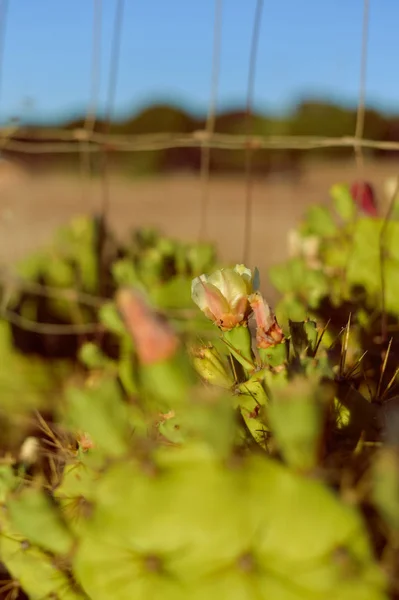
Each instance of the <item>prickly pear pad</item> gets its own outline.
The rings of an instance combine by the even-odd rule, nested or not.
[[[40,600],[53,597],[62,600],[83,600],[84,596],[74,589],[64,572],[58,569],[53,561],[52,556],[47,554],[36,546],[24,545],[24,539],[13,534],[4,532],[0,539],[0,549],[2,561],[7,565],[7,569],[32,600]]]
[[[98,483],[94,511],[74,560],[74,572],[88,595],[97,600],[135,598],[264,598],[277,597],[282,599],[325,598],[375,600],[384,598],[382,577],[373,563],[373,558],[361,518],[355,509],[344,504],[319,482],[305,479],[268,458],[253,456],[227,467],[206,445],[188,445],[184,448],[161,448],[153,454],[154,469],[147,473],[134,461],[122,462],[111,467]],[[346,557],[345,568],[339,558],[339,552]]]

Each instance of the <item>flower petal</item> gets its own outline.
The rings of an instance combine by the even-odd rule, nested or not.
[[[244,265],[242,264],[236,264],[234,268],[234,269],[240,276],[244,276],[244,278],[248,279],[252,279],[252,274],[251,270]]]
[[[219,289],[229,305],[233,310],[242,297],[247,295],[247,288],[245,282],[239,274],[233,269],[223,269],[211,274],[208,281],[214,285]]]
[[[207,280],[207,276],[203,274],[197,277],[192,280],[191,289],[191,295],[193,300],[198,306],[202,311],[207,307],[205,290],[203,285]]]
[[[193,281],[192,290],[192,299],[208,317],[216,321],[222,318],[224,314],[228,313],[230,309],[228,302],[217,287],[206,281],[201,277]]]
[[[209,275],[208,280],[210,283],[218,288],[222,294],[222,295],[226,297],[226,282],[224,274],[225,269],[220,269],[213,272]]]
[[[246,287],[246,293],[247,295],[251,294],[254,290],[254,277],[257,271],[257,269],[254,275],[251,270],[242,264],[236,264],[234,269],[240,276],[244,282]]]

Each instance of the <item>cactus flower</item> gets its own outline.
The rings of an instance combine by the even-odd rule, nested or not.
[[[248,300],[254,314],[256,323],[256,343],[258,348],[262,349],[266,349],[280,343],[284,340],[284,335],[271,308],[258,291],[249,296]]]
[[[237,326],[246,324],[249,311],[248,295],[254,291],[254,285],[252,271],[243,265],[237,265],[233,268],[227,268],[218,270],[209,275],[202,275],[194,279],[192,283],[192,299],[199,307],[203,311],[205,315],[224,331],[229,331]]]

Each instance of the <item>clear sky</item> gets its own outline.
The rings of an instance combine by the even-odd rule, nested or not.
[[[358,96],[363,0],[264,0],[255,91],[256,107],[261,110],[285,111],[303,97],[320,96],[355,104]],[[0,99],[0,121],[15,115],[49,121],[85,111],[90,97],[90,74],[92,39],[93,0],[9,0]],[[125,6],[115,112],[120,115],[135,111],[150,102],[172,101],[196,112],[205,112],[210,93],[214,8],[214,0],[125,0]],[[399,46],[397,29],[399,22],[399,0],[370,0],[370,20],[367,101],[378,107],[399,112]],[[248,74],[248,64],[255,0],[224,0],[221,67],[217,106],[222,109],[244,105]],[[100,108],[105,106],[115,0],[103,0]]]

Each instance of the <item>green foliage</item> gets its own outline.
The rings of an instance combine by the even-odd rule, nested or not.
[[[287,463],[296,468],[306,471],[314,469],[318,463],[324,425],[324,405],[329,400],[328,395],[326,400],[318,398],[320,381],[314,377],[309,379],[299,378],[288,382],[276,397],[275,401],[271,403],[268,413],[271,427],[276,437],[276,440]]]
[[[24,319],[36,323],[52,323],[63,326],[74,325],[81,326],[101,323],[113,334],[120,334],[123,330],[113,304],[113,294],[120,286],[133,286],[146,292],[157,306],[167,311],[174,310],[173,318],[176,325],[191,332],[207,328],[207,322],[196,313],[188,321],[184,315],[184,310],[193,313],[190,292],[192,279],[205,271],[215,267],[216,258],[214,246],[204,243],[186,243],[164,237],[154,230],[144,230],[133,233],[127,243],[121,244],[112,233],[105,229],[100,218],[78,217],[55,233],[52,244],[21,261],[17,266],[17,273],[28,286],[23,291],[17,286],[4,289],[3,293],[7,299],[7,308]],[[59,357],[71,357],[64,342],[65,336],[49,335],[43,336],[44,354]],[[71,335],[68,339],[73,341],[76,349],[76,339]],[[17,324],[15,329],[23,331],[24,327]],[[35,332],[30,336],[35,344]]]
[[[320,317],[323,302],[328,299],[334,308],[354,301],[354,305],[363,304],[370,312],[382,310],[381,284],[384,276],[384,298],[385,310],[396,318],[399,314],[399,310],[397,282],[399,281],[399,223],[395,221],[384,225],[383,220],[379,218],[356,215],[356,210],[347,188],[342,186],[333,186],[331,192],[335,208],[342,220],[341,224],[336,223],[333,215],[327,208],[315,206],[308,213],[296,234],[299,248],[295,248],[296,255],[285,264],[274,267],[271,272],[272,283],[284,295],[283,303],[294,300],[303,305],[309,306],[315,316]],[[287,316],[291,316],[288,305]]]
[[[4,513],[2,517],[1,556],[10,574],[33,599],[52,592],[63,598],[148,598],[256,597],[303,598],[365,598],[376,600],[386,598],[387,581],[374,556],[371,541],[360,510],[329,488],[328,479],[315,475],[323,460],[325,426],[329,426],[330,443],[340,444],[332,402],[339,389],[332,370],[323,366],[327,354],[319,347],[320,335],[314,322],[291,323],[291,337],[287,340],[286,357],[279,370],[263,361],[263,367],[242,375],[238,388],[233,376],[230,390],[205,392],[193,374],[186,380],[183,354],[172,354],[157,374],[159,385],[151,393],[168,404],[169,412],[160,413],[147,400],[148,388],[143,373],[150,365],[138,367],[137,403],[130,404],[116,382],[117,375],[92,344],[82,347],[81,356],[94,371],[84,386],[69,385],[58,420],[78,440],[74,450],[64,446],[62,473],[47,484],[40,473],[31,480],[21,474],[12,476],[5,471],[2,480]],[[204,355],[211,365],[227,370],[229,365],[213,346]],[[173,393],[173,377],[180,382],[180,401]],[[229,338],[229,345],[245,343],[242,334]],[[273,445],[281,450],[281,461],[274,457]],[[258,435],[260,428],[268,432],[267,439]],[[33,571],[44,579],[37,583]],[[170,388],[166,398],[162,388]]]
[[[285,265],[273,268],[271,278],[282,294],[276,315],[259,292],[256,274],[241,264],[198,278],[216,265],[210,246],[182,244],[162,237],[156,232],[142,229],[119,253],[108,250],[108,298],[97,311],[102,336],[81,340],[75,360],[60,366],[23,356],[13,348],[8,324],[0,337],[0,351],[10,368],[1,387],[2,413],[12,416],[14,408],[9,398],[22,398],[17,408],[26,416],[31,409],[45,410],[47,395],[54,403],[50,420],[40,416],[41,433],[34,433],[40,451],[29,451],[32,433],[10,419],[9,429],[19,442],[6,444],[0,475],[0,553],[15,600],[21,587],[30,598],[142,599],[153,598],[248,598],[380,600],[397,597],[399,498],[397,435],[392,407],[397,397],[398,349],[396,338],[375,340],[385,316],[394,333],[399,316],[396,284],[399,255],[396,222],[384,226],[380,220],[358,216],[344,185],[332,188],[334,211],[314,206],[293,238],[295,254]],[[89,272],[96,264],[92,242],[82,250],[71,244],[51,285],[88,291],[105,279],[103,272],[97,281]],[[194,314],[192,321],[210,335],[187,335],[188,325],[173,316],[166,320],[167,309],[196,309],[188,300],[193,278],[193,298],[204,313]],[[50,277],[43,260],[30,261],[26,272],[34,279],[37,266]],[[384,315],[381,297],[381,265],[386,277]],[[70,238],[87,230],[81,222]]]
[[[342,184],[336,184],[331,187],[330,193],[333,201],[334,208],[343,221],[351,221],[355,216],[356,211],[352,196],[348,187]]]
[[[51,365],[42,361],[39,357],[24,356],[13,347],[11,326],[5,322],[0,322],[0,359],[2,366],[0,373],[0,418],[1,430],[0,447],[2,452],[9,450],[15,451],[25,438],[30,427],[30,421],[26,419],[26,415],[34,411],[47,412],[56,400],[60,388],[65,382],[70,372],[70,366],[65,361],[56,361]]]
[[[123,402],[120,391],[115,380],[103,378],[84,390],[70,388],[67,394],[67,400],[70,410],[67,414],[67,425],[75,431],[81,430],[90,432],[90,436],[98,448],[112,457],[124,454],[127,450],[130,431],[127,408]],[[95,410],[92,409],[95,402]]]
[[[325,597],[334,590],[336,598],[382,598],[382,577],[374,567],[362,523],[354,509],[340,504],[319,482],[307,482],[270,460],[250,457],[234,470],[226,469],[206,447],[189,444],[183,449],[161,449],[153,455],[154,474],[145,474],[138,464],[125,462],[110,468],[97,486],[94,512],[74,560],[74,570],[89,597],[98,598],[146,598],[253,597],[254,589],[258,590],[256,597],[267,598],[271,596],[283,598]],[[348,555],[348,566],[357,574],[343,578],[343,568],[333,556],[340,547]],[[295,498],[296,510],[290,510],[291,498]],[[124,497],[122,503],[119,492],[122,488]]]
[[[70,532],[50,498],[43,490],[32,487],[24,489],[13,497],[12,495],[7,504],[7,509],[11,526],[13,530],[17,531],[26,539],[47,551],[56,554],[67,554],[71,549],[73,542],[73,538]]]

